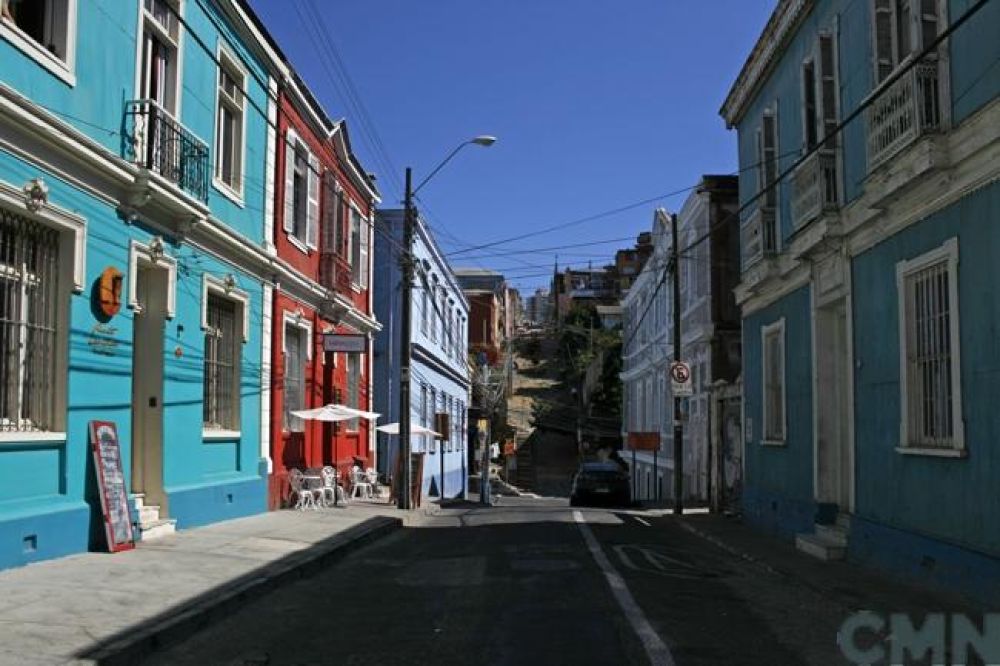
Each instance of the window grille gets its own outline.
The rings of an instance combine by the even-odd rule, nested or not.
[[[952,331],[951,276],[949,272],[949,261],[945,259],[904,276],[905,359],[907,440],[906,444],[924,447],[949,447],[955,444],[955,411],[953,351]]]
[[[50,431],[56,428],[55,388],[56,362],[57,301],[59,232],[11,212],[0,210],[0,432]]]
[[[301,433],[304,429],[304,424],[302,419],[291,414],[291,411],[302,410],[304,405],[305,389],[304,383],[305,347],[304,338],[306,334],[302,329],[294,326],[285,326],[284,389],[284,420],[287,430]]]
[[[785,437],[784,342],[784,326],[780,323],[764,329],[763,357],[764,377],[764,440],[777,442],[784,441]]]
[[[203,420],[205,429],[221,429],[238,430],[240,426],[239,411],[239,387],[240,343],[237,330],[237,305],[232,301],[209,293],[206,309],[207,328],[205,334]]]
[[[360,369],[361,357],[357,354],[348,354],[347,360],[348,406],[357,409],[361,409],[360,382]],[[355,418],[348,421],[348,429],[353,430],[357,430],[359,425],[359,419]]]

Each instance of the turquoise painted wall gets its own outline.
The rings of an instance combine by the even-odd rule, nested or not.
[[[1000,557],[1000,473],[1000,419],[996,407],[1000,399],[1000,350],[997,333],[1000,328],[1000,233],[1000,185],[994,183],[895,235],[854,259],[852,266],[853,284],[865,286],[854,290],[855,418],[857,460],[856,512],[866,519],[945,540]],[[899,445],[900,395],[896,264],[937,247],[952,236],[959,239],[959,289],[962,397],[968,458],[948,459],[901,455],[893,449]]]
[[[981,10],[962,26],[950,42],[952,111],[954,124],[958,124],[996,97],[1000,89],[1000,4],[990,1]],[[948,9],[951,20],[960,17],[974,4],[974,0],[949,0]]]
[[[806,285],[743,320],[743,378],[745,446],[744,509],[748,521],[773,532],[790,535],[811,527],[815,508],[813,485],[812,384],[810,288]],[[786,440],[783,446],[763,445],[761,441],[763,437],[762,328],[782,318],[785,326]]]

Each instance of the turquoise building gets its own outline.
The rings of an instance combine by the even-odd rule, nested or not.
[[[1000,594],[1000,414],[995,406],[1000,389],[1000,225],[1000,101],[1000,3],[965,0],[780,0],[723,105],[721,115],[739,134],[742,277],[736,292],[743,324],[744,517],[750,524],[795,541],[801,549],[826,559],[843,557],[996,601]]]
[[[0,568],[104,546],[102,519],[88,440],[90,420],[115,422],[138,535],[145,539],[166,531],[265,511],[269,433],[261,399],[271,380],[262,341],[269,336],[270,289],[281,274],[270,241],[273,227],[274,119],[277,83],[287,77],[287,68],[247,7],[234,0],[54,0],[47,2],[0,0]]]

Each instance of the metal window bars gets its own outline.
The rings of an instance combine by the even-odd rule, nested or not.
[[[209,147],[182,125],[153,100],[133,100],[126,102],[125,117],[125,132],[123,136],[123,156],[138,166],[155,172],[203,202],[208,200],[209,184]]]
[[[209,293],[206,313],[207,323],[205,334],[203,412],[203,424],[206,429],[239,429],[239,347],[237,337],[237,305],[232,301]]]
[[[0,432],[46,431],[55,429],[57,417],[55,400],[58,276],[59,232],[9,211],[0,210]]]

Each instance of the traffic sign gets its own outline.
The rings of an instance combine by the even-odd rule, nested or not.
[[[681,361],[676,361],[671,364],[670,368],[671,390],[674,397],[689,397],[693,395],[693,388],[691,380],[691,371],[689,365]]]

